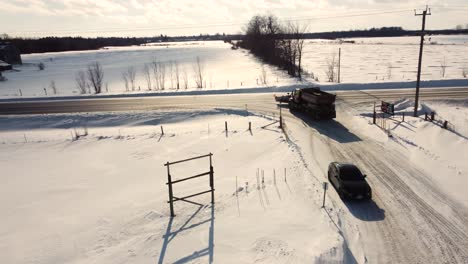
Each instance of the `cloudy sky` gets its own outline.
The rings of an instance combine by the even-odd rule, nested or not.
[[[427,20],[427,29],[438,29],[453,28],[459,24],[468,24],[468,0],[437,0],[433,1],[405,0],[3,0],[0,0],[0,32],[15,36],[39,37],[52,35],[57,36],[150,36],[164,34],[172,36],[179,35],[191,35],[203,33],[239,33],[250,17],[256,14],[273,14],[284,20],[292,20],[307,24],[310,32],[358,29],[386,26],[401,26],[407,29],[416,29],[420,27],[421,17],[414,17],[414,9],[422,10],[427,3],[433,13]]]

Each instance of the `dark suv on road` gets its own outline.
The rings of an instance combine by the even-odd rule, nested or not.
[[[342,199],[372,199],[372,194],[371,189],[369,185],[365,179],[366,175],[362,174],[361,172],[355,165],[346,163],[332,162],[328,168],[328,178],[329,182],[333,185]]]

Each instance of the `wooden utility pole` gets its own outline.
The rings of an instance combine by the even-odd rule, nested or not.
[[[430,10],[427,5],[426,8],[422,13],[416,13],[416,9],[415,12],[415,16],[423,16],[422,21],[422,26],[420,44],[419,58],[418,65],[417,81],[416,86],[415,104],[414,109],[414,117],[418,116],[417,115],[418,104],[419,98],[420,78],[421,72],[422,59],[423,51],[424,39],[425,31],[425,27],[426,15],[431,15]]]

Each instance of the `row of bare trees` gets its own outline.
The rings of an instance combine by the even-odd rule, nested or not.
[[[189,89],[189,77],[186,67],[180,67],[179,62],[175,61],[165,62],[158,62],[156,59],[151,62],[144,65],[142,72],[142,74],[146,82],[147,90],[165,90],[170,83],[170,89]],[[96,94],[102,93],[102,88],[104,73],[102,67],[99,62],[95,62],[88,65],[87,69],[78,71],[75,77],[75,82],[78,89],[81,94],[90,93],[92,89]],[[206,87],[205,72],[205,63],[197,56],[192,66],[193,76],[195,82],[196,88],[202,88]],[[137,72],[133,66],[129,66],[126,70],[122,72],[121,76],[125,86],[125,91],[134,91],[138,88],[136,82],[137,76]]]
[[[142,72],[142,74],[146,82],[147,90],[165,90],[170,83],[170,89],[188,89],[189,85],[189,79],[187,70],[185,67],[181,67],[178,61],[162,62],[155,60],[144,65]],[[198,56],[193,64],[193,74],[197,88],[203,88],[205,79],[205,67],[203,62]],[[126,91],[135,90],[136,71],[135,71],[134,67],[129,67],[121,74],[125,85]]]
[[[102,86],[103,82],[104,74],[102,67],[99,62],[95,62],[88,65],[87,69],[85,71],[81,70],[76,74],[75,79],[76,85],[78,89],[81,94],[90,93],[92,88],[96,94],[102,93]]]
[[[304,42],[304,34],[308,26],[292,22],[280,23],[277,17],[270,15],[263,16],[261,15],[255,15],[249,22],[245,30],[245,37],[240,44],[241,47],[249,50],[254,54],[267,62],[278,66],[284,69],[292,76],[301,78],[303,73],[302,65],[302,61]]]

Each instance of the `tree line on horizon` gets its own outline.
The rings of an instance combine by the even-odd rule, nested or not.
[[[242,40],[246,38],[247,34],[202,34],[190,36],[172,36],[162,35],[151,37],[95,37],[91,38],[79,37],[46,37],[36,38],[12,37],[6,34],[0,34],[0,42],[9,42],[18,48],[22,54],[69,51],[90,50],[100,49],[109,46],[126,46],[139,45],[154,42],[191,41],[208,40],[220,40],[230,42],[234,40]],[[345,38],[368,37],[386,37],[409,36],[419,36],[419,30],[406,30],[400,27],[382,27],[380,28],[374,28],[359,30],[337,31],[309,33],[303,32],[302,38],[307,39],[332,39]],[[437,30],[427,30],[426,32],[433,35],[440,34],[468,34],[468,29],[458,25],[455,29]]]

